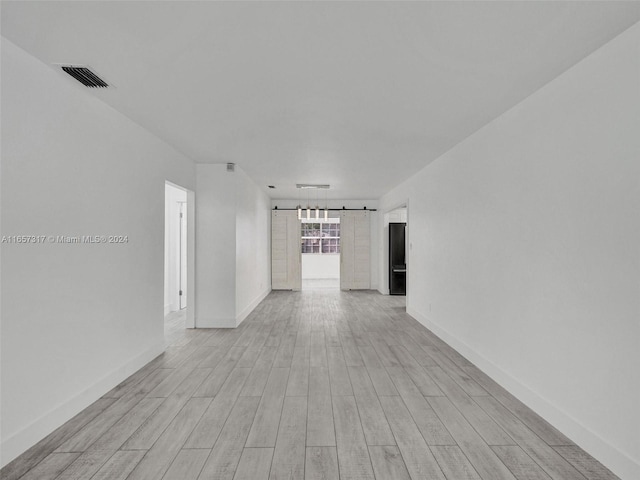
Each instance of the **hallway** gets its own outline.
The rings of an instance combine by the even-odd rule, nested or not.
[[[272,292],[237,329],[172,330],[170,347],[161,355],[3,469],[2,479],[241,479],[399,479],[496,480],[505,479],[604,480],[617,478],[573,443],[479,371],[475,367],[404,312],[404,297],[383,296],[370,291],[352,292],[324,289],[300,292]]]

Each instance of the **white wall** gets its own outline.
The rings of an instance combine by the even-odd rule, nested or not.
[[[370,247],[371,255],[371,264],[370,268],[371,274],[371,289],[378,289],[380,259],[376,252],[379,252],[379,240],[380,236],[379,227],[379,211],[372,211],[370,216],[371,234],[371,243]],[[378,209],[378,200],[365,199],[361,200],[328,200],[327,205],[329,209],[341,209],[342,207],[349,208],[361,209],[366,206],[369,210]],[[279,199],[271,199],[271,208],[277,207],[282,209],[289,208],[295,208],[299,202],[297,200]],[[338,212],[329,212],[334,215]]]
[[[408,200],[409,232],[408,311],[470,359],[624,479],[640,478],[640,383],[638,373],[640,362],[640,264],[639,191],[640,165],[640,24],[636,25],[457,146],[381,199],[382,211]]]
[[[271,290],[271,243],[270,224],[271,220],[270,199],[237,165],[235,175],[237,188],[236,193],[236,324],[240,324],[246,317]]]
[[[235,261],[236,233],[235,174],[226,172],[226,165],[222,164],[204,165],[200,164],[196,166],[197,173],[196,204],[196,326],[201,328],[222,327],[235,327],[235,313],[236,269]]]
[[[268,197],[238,166],[234,173],[226,172],[226,164],[197,165],[196,218],[196,327],[236,327],[270,291],[270,210]]]
[[[171,185],[167,184],[165,187],[165,249],[164,292],[164,314],[180,310],[180,300],[179,296],[180,282],[179,272],[180,264],[180,202],[187,202],[187,192]]]
[[[340,279],[340,254],[309,254],[302,254],[302,279]]]
[[[67,80],[2,37],[2,159],[1,194],[2,235],[128,235],[128,244],[74,244],[2,245],[2,346],[1,371],[2,465],[16,456],[163,351],[164,252],[164,196],[165,180],[194,189],[194,163],[93,96],[83,87]]]

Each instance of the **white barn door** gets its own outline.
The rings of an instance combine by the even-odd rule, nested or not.
[[[340,268],[340,288],[343,290],[370,289],[370,212],[364,211],[341,211],[340,242],[341,257]]]
[[[272,210],[272,235],[271,239],[272,263],[272,289],[277,290],[301,290],[301,224],[297,217],[297,211],[284,211]]]

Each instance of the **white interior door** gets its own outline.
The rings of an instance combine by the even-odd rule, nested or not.
[[[187,202],[180,202],[180,221],[179,244],[179,308],[183,309],[187,307]]]
[[[271,241],[272,255],[272,289],[277,290],[301,290],[301,224],[297,217],[297,211],[284,211],[272,210],[272,237]]]
[[[341,211],[341,229],[340,248],[341,252],[340,275],[340,288],[343,290],[370,289],[370,212],[366,211]]]

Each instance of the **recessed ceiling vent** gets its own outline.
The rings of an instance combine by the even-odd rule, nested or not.
[[[92,88],[107,88],[109,85],[95,73],[85,66],[61,65],[62,70],[87,87]]]

